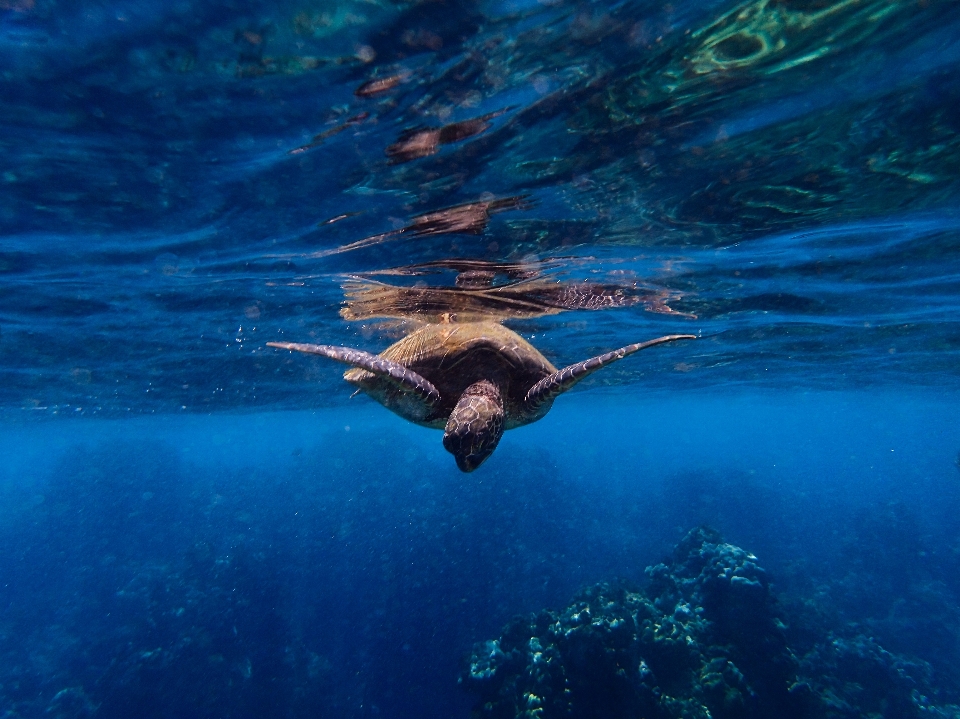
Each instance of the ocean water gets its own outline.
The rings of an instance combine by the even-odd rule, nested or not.
[[[960,717],[960,3],[949,0],[751,0],[584,2],[561,0],[251,0],[168,3],[53,0],[0,0],[0,547],[0,719],[107,717],[245,717],[820,719]],[[437,430],[408,422],[342,380],[344,365],[266,343],[331,344],[378,353],[413,333],[480,322],[502,323],[560,368],[629,344],[676,333],[697,337],[647,349],[589,375],[535,423],[508,430],[482,467],[461,473]],[[477,356],[443,372],[478,373]]]

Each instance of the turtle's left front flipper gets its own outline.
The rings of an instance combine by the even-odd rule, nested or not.
[[[523,409],[525,414],[536,414],[540,408],[590,374],[620,359],[636,352],[656,345],[683,339],[696,339],[695,335],[683,334],[665,336],[644,342],[629,345],[566,367],[540,380],[526,394]]]
[[[397,363],[367,352],[345,347],[311,344],[276,342],[267,342],[268,346],[324,356],[339,362],[366,370],[381,377],[401,391],[409,393],[417,398],[428,411],[440,400],[440,393],[433,384],[417,373]]]

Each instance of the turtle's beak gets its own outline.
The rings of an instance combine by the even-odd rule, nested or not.
[[[490,382],[484,380],[476,383],[466,389],[448,419],[443,440],[444,447],[454,455],[459,469],[465,472],[471,472],[481,465],[495,449],[504,431],[504,408],[499,390]]]
[[[456,463],[459,469],[466,473],[472,472],[482,464],[492,452],[492,451],[484,455],[473,454],[467,455],[459,455],[455,456]]]

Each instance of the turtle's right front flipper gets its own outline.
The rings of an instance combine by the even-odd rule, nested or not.
[[[587,376],[600,369],[631,354],[650,347],[679,340],[696,339],[696,335],[679,334],[665,336],[639,343],[628,345],[566,367],[540,380],[527,392],[523,405],[523,411],[529,415],[536,415],[547,402],[549,402]]]
[[[433,384],[417,373],[399,364],[370,353],[345,347],[310,344],[275,342],[267,342],[268,346],[324,356],[339,362],[366,370],[379,376],[403,391],[415,394],[427,407],[433,407],[440,399],[440,394]]]

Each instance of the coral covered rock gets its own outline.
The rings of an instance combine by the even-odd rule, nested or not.
[[[803,653],[802,662],[788,644],[780,609],[756,556],[725,542],[715,531],[701,527],[688,533],[668,560],[646,569],[650,582],[642,592],[621,585],[601,584],[582,591],[566,609],[513,620],[499,639],[476,645],[460,682],[479,696],[473,716],[495,719],[539,718],[610,719],[644,717],[648,719],[720,719],[783,718],[955,716],[953,707],[935,707],[929,696],[930,685],[921,665],[896,656],[862,636],[843,641],[824,633],[823,644]],[[863,686],[864,677],[887,677],[882,697],[871,699],[863,713],[857,708],[857,688]]]
[[[604,584],[585,590],[562,612],[542,612],[533,619],[514,619],[500,639],[476,647],[463,681],[481,695],[477,716],[502,717],[692,717],[789,716],[792,708],[803,704],[789,696],[788,687],[793,684],[797,666],[785,643],[765,574],[751,554],[723,542],[715,532],[701,528],[687,534],[669,561],[646,569],[651,581],[646,592],[631,591],[623,586]]]

